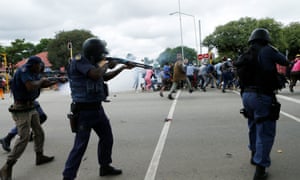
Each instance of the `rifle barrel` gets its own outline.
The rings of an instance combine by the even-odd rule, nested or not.
[[[131,61],[126,59],[113,57],[106,57],[106,60],[111,61],[115,61],[120,64],[130,65],[134,65],[133,66],[142,68],[147,69],[152,69],[152,66],[150,65],[139,63]]]

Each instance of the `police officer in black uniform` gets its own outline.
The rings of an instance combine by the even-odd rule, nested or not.
[[[252,54],[250,55],[256,57],[253,59],[258,61],[258,67],[252,67],[256,69],[260,69],[260,73],[256,73],[254,80],[243,84],[242,91],[242,99],[248,121],[249,133],[249,148],[251,152],[251,163],[257,167],[253,179],[256,180],[263,180],[267,179],[268,175],[265,169],[270,166],[271,162],[270,157],[270,153],[273,145],[276,132],[276,121],[279,117],[280,105],[277,101],[275,94],[276,90],[280,89],[277,77],[276,63],[278,64],[287,66],[289,64],[285,56],[277,50],[271,46],[269,44],[271,40],[269,36],[269,32],[263,28],[256,28],[251,34],[248,41]],[[238,66],[240,62],[242,62],[243,58],[247,58],[247,55],[242,55],[233,65]]]
[[[68,71],[72,99],[71,110],[73,114],[72,121],[74,125],[74,118],[76,122],[76,127],[72,129],[76,132],[74,145],[67,159],[63,173],[63,180],[73,180],[76,178],[77,172],[87,147],[91,131],[93,129],[99,138],[98,147],[98,162],[100,166],[99,176],[118,175],[122,174],[122,170],[114,168],[111,164],[112,162],[112,158],[113,136],[111,126],[108,118],[102,106],[101,102],[105,100],[104,81],[107,81],[118,75],[122,70],[134,68],[129,65],[123,65],[115,70],[107,72],[108,68],[114,68],[117,63],[112,61],[108,62],[104,59],[108,53],[105,42],[95,37],[93,37],[86,40],[83,44],[83,54],[75,56],[75,57],[70,63]]]

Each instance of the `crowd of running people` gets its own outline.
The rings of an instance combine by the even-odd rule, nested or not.
[[[231,58],[223,57],[218,63],[211,64],[208,59],[203,59],[199,65],[190,63],[186,59],[184,62],[184,70],[194,90],[200,90],[206,92],[208,87],[211,88],[217,88],[221,90],[221,92],[225,93],[227,89],[238,89],[239,87],[238,77],[236,75],[236,70],[232,62],[233,61]],[[173,73],[174,63],[165,63],[161,68],[153,69],[149,69],[142,72],[142,77],[144,80],[144,82],[140,84],[142,91],[160,91],[160,95],[162,96],[162,92],[166,90],[171,90]],[[293,88],[296,84],[297,80],[300,80],[300,54],[297,54],[295,59],[291,60],[291,64],[288,68],[277,65],[278,73],[284,75],[288,81],[287,82],[290,92],[294,92]],[[187,87],[186,81],[183,81],[179,84],[178,88],[184,87],[183,88]]]

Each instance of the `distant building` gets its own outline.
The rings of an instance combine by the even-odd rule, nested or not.
[[[49,61],[48,56],[48,52],[42,52],[35,55],[36,56],[40,57],[45,65],[45,71],[48,72],[46,71],[51,71],[52,64]],[[27,58],[25,59],[24,59],[15,64],[15,68],[17,68],[25,64],[28,58]]]

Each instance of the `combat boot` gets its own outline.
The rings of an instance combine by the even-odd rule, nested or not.
[[[100,171],[99,175],[102,176],[111,176],[118,175],[122,174],[122,170],[121,169],[117,169],[109,165],[105,165],[107,166],[102,166],[100,167]]]
[[[13,166],[16,162],[16,160],[8,160],[5,164],[1,169],[0,172],[0,176],[1,180],[11,180],[12,178],[12,168]]]
[[[268,178],[268,174],[265,170],[265,167],[264,167],[257,165],[256,167],[256,171],[254,175],[253,180],[266,180]]]
[[[36,155],[36,165],[40,165],[50,162],[54,160],[54,156],[49,157],[42,154],[44,153],[41,152],[37,152]]]

